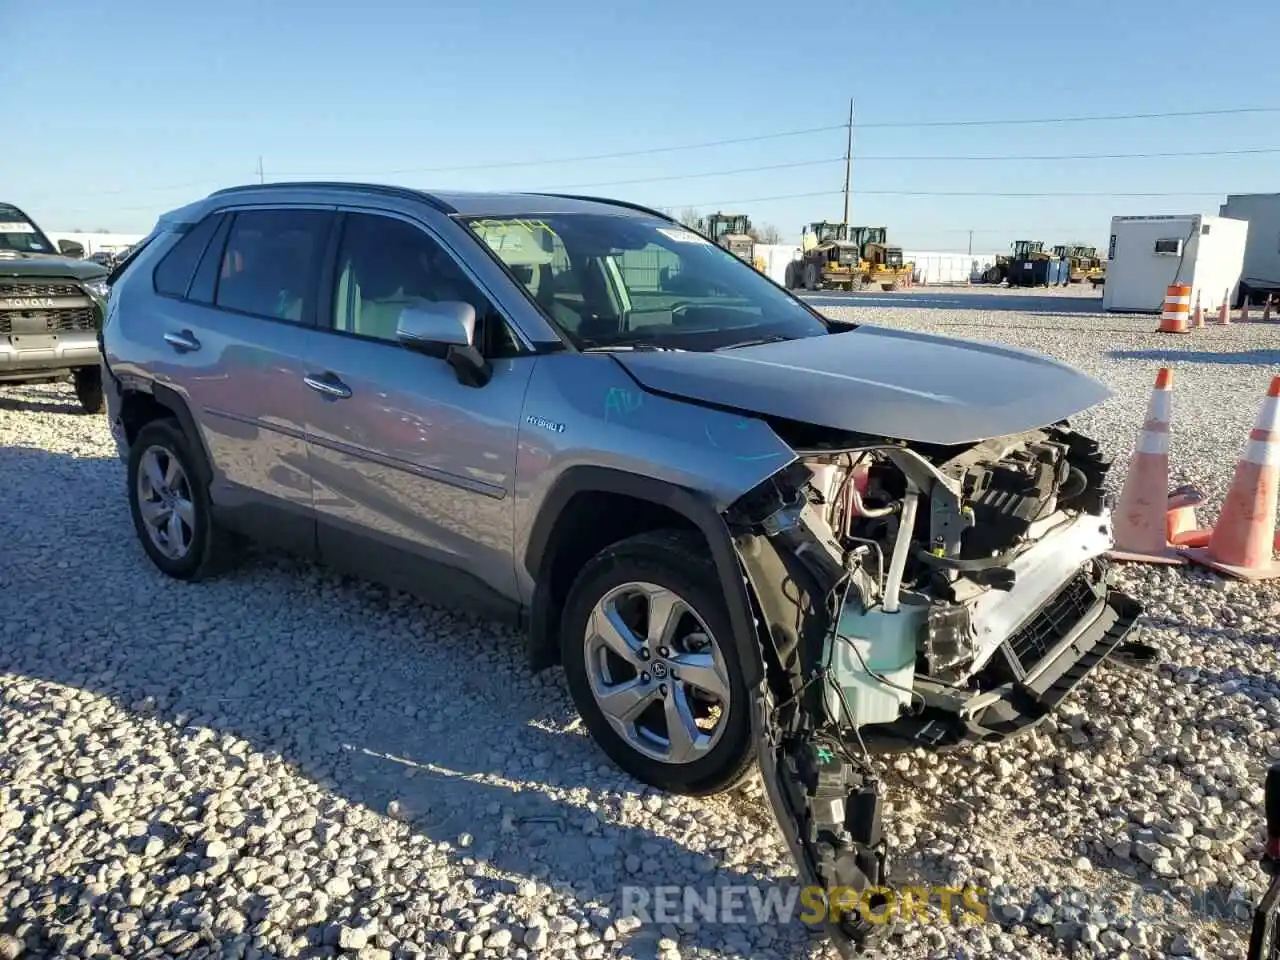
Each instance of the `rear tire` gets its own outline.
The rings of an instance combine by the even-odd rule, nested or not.
[[[589,561],[578,576],[567,599],[561,629],[561,652],[567,683],[582,719],[599,746],[621,769],[642,782],[673,793],[704,796],[729,789],[750,775],[756,759],[750,719],[751,702],[718,575],[699,537],[682,531],[666,529],[636,535],[606,548]],[[704,745],[691,758],[669,762],[650,754],[663,752],[660,740],[646,740],[657,717],[684,708],[701,711],[707,702],[688,695],[691,684],[677,675],[682,662],[691,666],[694,658],[714,665],[727,696]],[[651,638],[656,629],[649,626],[649,612],[656,606],[643,601],[627,610],[625,598],[631,587],[658,587],[657,593],[675,598],[690,611],[671,622],[670,659],[660,656]],[[659,684],[665,691],[631,719],[627,735],[617,730],[618,713],[606,714],[593,687],[611,690],[635,685],[638,692],[649,694]],[[600,621],[607,626],[621,624],[620,636],[642,644],[644,674],[614,654],[612,644],[604,651],[594,643]],[[708,641],[698,652],[676,653],[680,626],[693,627],[685,639],[697,643]],[[619,676],[609,675],[602,684],[601,662],[619,666]],[[643,608],[634,628],[622,616]],[[674,750],[675,737],[666,737]]]
[[[100,414],[104,408],[104,394],[100,367],[95,366],[76,369],[73,374],[74,387],[77,397],[84,412],[91,414]]]
[[[214,576],[229,567],[234,559],[234,543],[229,533],[217,525],[213,517],[204,461],[175,419],[160,419],[144,425],[131,444],[127,468],[130,510],[139,541],[150,559],[163,573],[177,580],[196,581]],[[171,527],[166,521],[160,535],[152,534],[160,526],[154,518],[167,508],[169,514],[177,513],[182,522]],[[152,484],[148,466],[159,468],[167,483]]]

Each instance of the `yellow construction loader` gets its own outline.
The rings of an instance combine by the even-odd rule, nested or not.
[[[808,290],[831,289],[858,290],[869,284],[879,285],[886,290],[895,289],[913,273],[914,265],[903,262],[902,248],[886,244],[887,230],[883,227],[854,226],[823,221],[807,224],[802,235],[802,257],[788,267],[786,285],[792,289],[803,288]]]
[[[864,284],[877,284],[884,290],[893,290],[909,279],[914,271],[914,264],[904,262],[902,248],[887,244],[887,227],[855,226],[849,228],[849,239],[860,248]]]
[[[718,212],[698,220],[698,230],[722,247],[746,262],[762,273],[767,272],[767,265],[763,257],[755,256],[756,241],[751,234],[752,224],[745,214],[727,214]]]
[[[1077,245],[1060,245],[1053,248],[1054,254],[1060,258],[1070,262],[1068,283],[1077,283],[1090,282],[1095,288],[1105,282],[1106,269],[1104,261],[1098,255],[1096,247],[1075,244]]]
[[[802,233],[802,258],[788,265],[784,284],[790,289],[802,288],[807,290],[836,289],[854,290],[863,287],[865,273],[860,245],[850,241],[848,224],[822,221],[806,225]]]

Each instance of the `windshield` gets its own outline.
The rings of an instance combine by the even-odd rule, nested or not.
[[[31,220],[16,207],[6,204],[0,204],[0,251],[12,251],[28,253],[57,253],[50,242],[39,230]]]
[[[521,218],[475,218],[467,221],[471,228],[505,264],[545,314],[579,348],[659,347],[694,350],[710,350],[763,341],[808,337],[828,332],[819,317],[728,251],[679,225],[657,219],[585,213]]]

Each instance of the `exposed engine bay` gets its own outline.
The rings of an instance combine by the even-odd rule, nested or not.
[[[1095,443],[1064,423],[960,447],[929,448],[882,441],[797,445],[797,460],[735,504],[727,519],[756,601],[771,680],[758,708],[769,744],[760,761],[774,806],[790,812],[792,850],[816,886],[856,892],[884,884],[888,871],[880,828],[881,794],[871,757],[877,753],[999,740],[1036,725],[1102,659],[1117,649],[1141,609],[1135,601],[1109,588],[1106,554],[1111,547],[1110,505],[1102,486],[1109,467]],[[827,923],[838,923],[841,939],[862,942],[877,924],[833,901]]]

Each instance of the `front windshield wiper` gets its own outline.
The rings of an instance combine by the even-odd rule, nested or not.
[[[583,347],[580,352],[586,353],[624,351],[678,351],[678,348],[664,346],[650,343],[620,344],[600,344],[596,343]]]
[[[761,337],[732,343],[716,348],[716,352],[743,347],[786,341],[793,338],[781,335],[770,335]]]

